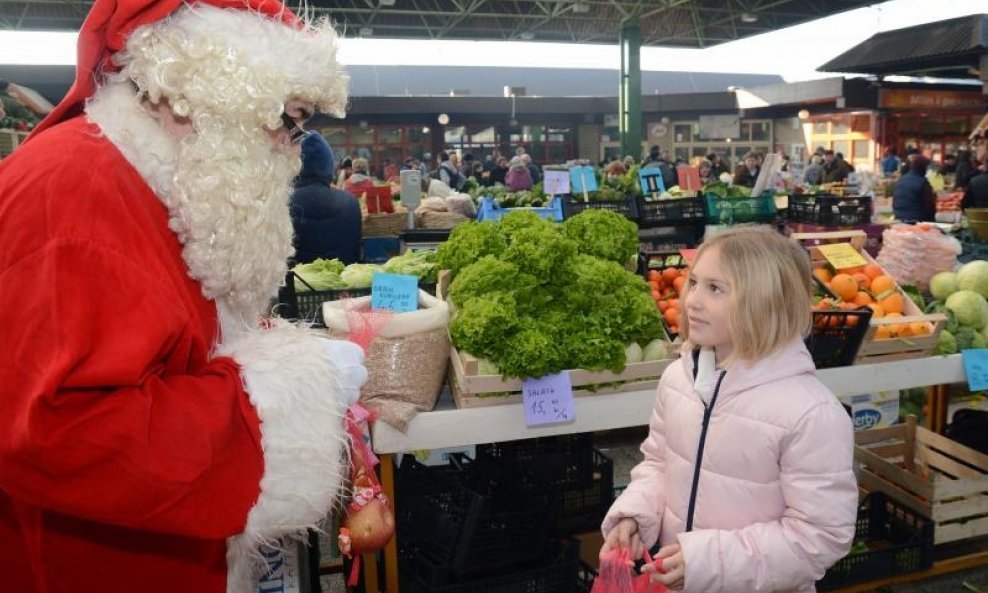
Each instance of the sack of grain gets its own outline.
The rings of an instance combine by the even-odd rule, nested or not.
[[[390,314],[367,350],[365,361],[369,377],[361,392],[361,403],[378,413],[381,419],[404,433],[410,420],[420,411],[428,411],[434,408],[442,387],[450,350],[448,331],[449,312],[448,305],[424,291],[419,290],[419,310],[412,312]],[[347,311],[370,312],[371,296],[362,298],[327,302],[323,306],[323,315],[328,331],[333,337],[346,339],[350,332]]]

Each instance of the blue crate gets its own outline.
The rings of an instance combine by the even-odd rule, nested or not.
[[[562,222],[564,218],[561,198],[557,195],[552,198],[548,207],[516,208],[503,208],[497,205],[492,198],[484,196],[478,208],[477,217],[478,222],[487,220],[498,221],[507,214],[514,211],[530,211],[544,218],[558,222]]]
[[[392,257],[400,255],[401,251],[401,242],[399,237],[368,237],[362,239],[363,255],[362,261],[365,263],[383,263]]]
[[[776,219],[777,212],[773,192],[767,191],[760,196],[754,197],[738,197],[726,198],[708,192],[705,196],[707,207],[707,224],[729,224],[759,222],[770,222]]]

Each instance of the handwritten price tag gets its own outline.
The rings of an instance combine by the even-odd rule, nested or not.
[[[977,391],[988,390],[988,349],[968,349],[961,351],[962,359],[967,377],[970,391]]]
[[[372,277],[371,298],[371,309],[385,309],[400,313],[416,311],[418,307],[418,277],[411,275],[404,275],[375,272]]]
[[[570,180],[568,171],[544,170],[543,190],[546,195],[557,195],[570,193]]]
[[[850,243],[835,243],[837,244],[820,245],[816,247],[820,252],[835,269],[839,270],[867,265],[867,262]]]
[[[549,375],[536,379],[528,379],[523,382],[522,388],[526,425],[533,426],[571,422],[575,419],[575,409],[572,388],[568,371],[564,371],[558,374]]]
[[[569,170],[570,183],[573,193],[579,193],[597,191],[598,187],[595,173],[593,167],[589,166],[576,166]]]

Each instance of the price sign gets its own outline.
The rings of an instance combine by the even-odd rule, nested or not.
[[[377,272],[372,275],[371,300],[371,309],[385,309],[400,313],[416,311],[418,307],[418,277],[411,275],[405,275]]]
[[[573,193],[580,193],[596,191],[598,188],[596,177],[593,167],[589,166],[579,166],[573,167],[569,170],[570,184]]]
[[[988,349],[968,349],[961,351],[962,359],[967,377],[970,391],[977,391],[988,390]]]
[[[817,248],[830,264],[837,270],[857,267],[866,265],[867,262],[850,243],[835,243],[837,244],[819,245]]]
[[[571,383],[568,370],[558,374],[549,375],[536,379],[523,380],[522,389],[526,426],[534,426],[571,422],[575,419],[575,409]]]
[[[692,248],[694,249],[680,249],[679,252],[683,259],[688,265],[692,265],[696,256],[698,249]]]
[[[544,170],[543,190],[546,195],[558,195],[570,193],[570,180],[568,171]]]

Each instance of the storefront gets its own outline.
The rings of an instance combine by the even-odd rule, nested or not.
[[[968,147],[970,134],[984,115],[983,100],[980,90],[976,87],[969,90],[928,90],[897,88],[883,88],[879,97],[879,106],[883,113],[881,124],[880,141],[883,146],[891,146],[900,156],[913,147],[935,162],[942,162],[942,155],[956,154],[958,150]]]

